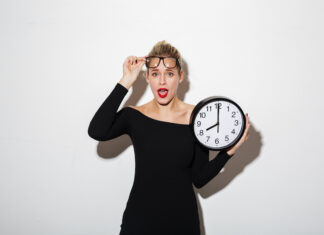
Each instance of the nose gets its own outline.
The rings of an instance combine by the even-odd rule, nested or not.
[[[161,77],[160,75],[159,82],[161,85],[166,83],[166,78],[164,73]]]

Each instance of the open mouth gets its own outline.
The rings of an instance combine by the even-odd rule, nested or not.
[[[160,88],[159,90],[158,88],[158,92],[159,96],[163,98],[163,97],[167,96],[168,92],[168,89],[164,88]]]

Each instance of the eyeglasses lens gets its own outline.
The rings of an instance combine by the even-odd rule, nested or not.
[[[148,58],[147,59],[147,64],[149,68],[154,68],[158,66],[159,64],[160,58],[158,57],[150,57]],[[176,59],[174,58],[163,58],[164,62],[164,65],[168,68],[174,68],[176,65]]]

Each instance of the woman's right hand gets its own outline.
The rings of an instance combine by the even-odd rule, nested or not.
[[[145,64],[147,56],[140,57],[132,56],[128,56],[125,60],[123,64],[123,76],[120,82],[123,86],[124,85],[128,90],[136,80],[141,70],[143,65]]]

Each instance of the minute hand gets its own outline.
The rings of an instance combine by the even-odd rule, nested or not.
[[[219,105],[218,103],[217,110],[217,123],[219,124],[220,122],[219,117],[219,113],[220,107],[219,109]],[[219,133],[219,125],[217,127],[217,133]]]

